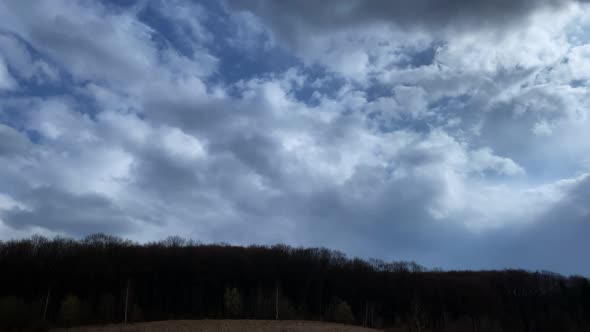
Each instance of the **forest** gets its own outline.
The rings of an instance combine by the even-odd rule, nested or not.
[[[142,244],[103,234],[95,234],[79,240],[58,237],[53,239],[36,236],[26,239],[0,242],[0,331],[42,331],[50,327],[180,319],[299,319],[336,322],[379,328],[403,327],[410,331],[590,331],[590,281],[582,276],[564,276],[544,271],[505,270],[497,271],[452,271],[430,270],[412,262],[389,262],[373,259],[350,258],[340,252],[323,248],[296,248],[284,245],[243,247],[224,244],[203,244],[178,237],[171,237],[162,241]]]

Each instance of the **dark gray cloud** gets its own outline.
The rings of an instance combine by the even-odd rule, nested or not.
[[[534,270],[546,270],[569,274],[590,275],[590,268],[584,262],[590,249],[590,244],[587,240],[587,235],[590,230],[590,211],[586,203],[590,194],[590,178],[586,175],[570,186],[560,203],[543,213],[532,223],[521,225],[512,225],[497,231],[475,236],[471,247],[471,251],[467,251],[464,259],[480,269],[490,265],[497,268],[516,267]],[[536,211],[542,210],[544,206],[535,206]]]
[[[586,240],[590,230],[590,209],[587,204],[590,193],[590,178],[586,177],[578,183],[558,205],[553,208],[534,224],[522,230],[517,238],[514,261],[521,261],[530,268],[534,267],[580,274],[590,275],[590,269],[582,265],[590,248],[590,242]]]
[[[134,221],[132,217],[115,203],[103,196],[89,193],[81,194],[69,193],[59,189],[48,187],[42,187],[31,190],[20,198],[25,207],[19,206],[3,211],[0,215],[5,224],[16,229],[31,229],[35,227],[49,229],[55,232],[62,232],[66,234],[78,236],[99,232],[104,232],[116,234],[123,234],[133,228]]]
[[[383,23],[397,25],[403,27],[412,27],[434,29],[452,27],[467,28],[475,28],[501,26],[525,19],[530,14],[538,10],[551,9],[557,9],[576,2],[587,2],[583,0],[499,0],[495,1],[481,0],[413,0],[390,1],[386,0],[365,1],[355,0],[328,0],[319,2],[310,0],[294,1],[253,0],[227,0],[231,7],[240,10],[248,10],[260,16],[284,36],[294,35],[302,28],[314,31],[322,31],[346,28],[352,28],[374,23]]]

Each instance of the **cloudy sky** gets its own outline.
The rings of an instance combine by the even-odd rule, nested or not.
[[[285,1],[274,0],[132,1],[31,1],[9,0],[0,2],[0,239],[20,238],[35,234],[81,237],[98,231],[141,241],[153,241],[175,234],[205,242],[286,244],[330,247],[354,256],[414,260],[431,268],[495,268],[514,267],[590,275],[590,203],[590,9],[585,1],[565,0],[363,0]]]

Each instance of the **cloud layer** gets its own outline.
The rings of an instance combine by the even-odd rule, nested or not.
[[[177,234],[203,241],[219,241],[243,244],[284,242],[291,244],[335,247],[353,255],[391,259],[414,259],[431,267],[460,268],[520,267],[590,275],[583,263],[590,212],[587,208],[590,138],[588,133],[590,21],[585,3],[570,1],[508,1],[492,6],[487,1],[446,1],[446,6],[427,0],[394,2],[327,1],[323,2],[229,1],[220,5],[185,1],[141,1],[124,4],[77,1],[42,2],[33,6],[16,0],[0,3],[0,239],[35,234],[80,236],[94,232],[105,232],[144,241]]]
[[[346,0],[342,1],[334,0],[323,1],[319,3],[310,1],[282,2],[267,0],[251,0],[241,1],[229,0],[230,5],[237,9],[243,9],[252,11],[268,20],[276,28],[284,32],[296,25],[306,25],[309,29],[318,30],[334,30],[352,26],[361,26],[374,23],[382,23],[408,27],[435,29],[451,27],[454,29],[468,26],[477,28],[488,27],[498,28],[516,21],[521,21],[537,11],[561,9],[573,4],[587,2],[583,0],[503,0],[492,2],[484,0],[446,0],[442,1],[432,0],[412,0],[392,1],[382,0],[370,1]]]

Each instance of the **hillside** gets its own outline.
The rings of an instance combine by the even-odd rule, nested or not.
[[[84,327],[52,330],[58,332],[64,331],[73,332],[168,332],[166,331],[188,332],[265,332],[369,332],[378,330],[340,324],[320,322],[304,321],[284,321],[262,320],[177,320],[173,321],[164,321],[123,325],[110,325],[98,327]]]

